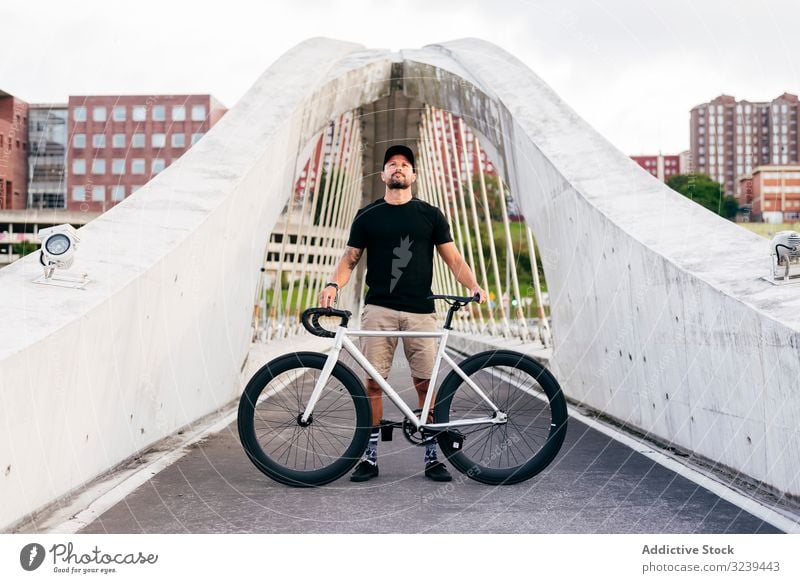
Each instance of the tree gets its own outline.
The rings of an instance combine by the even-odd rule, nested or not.
[[[24,242],[12,244],[12,253],[17,255],[24,256],[35,251],[39,250],[40,246],[39,244],[29,241],[22,241]]]
[[[666,183],[669,187],[697,203],[725,218],[730,219],[734,218],[738,209],[738,203],[734,197],[725,195],[721,184],[712,180],[707,174],[692,173],[675,175],[667,179]]]

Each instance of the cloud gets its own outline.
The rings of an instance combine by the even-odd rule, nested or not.
[[[800,37],[795,30],[800,8],[796,0],[718,0],[655,2],[636,0],[501,0],[491,3],[472,0],[411,0],[395,5],[376,0],[299,0],[255,4],[241,0],[218,2],[170,2],[142,0],[132,4],[86,0],[82,2],[5,0],[0,7],[0,21],[5,23],[4,46],[13,48],[13,57],[0,60],[1,88],[32,102],[66,101],[68,95],[107,93],[211,93],[232,107],[265,69],[291,47],[311,36],[323,36],[356,42],[372,48],[412,48],[468,36],[481,37],[502,47],[524,61],[592,125],[625,152],[675,152],[688,147],[688,112],[691,107],[724,92],[755,100],[769,100],[785,91],[799,92],[798,67]]]

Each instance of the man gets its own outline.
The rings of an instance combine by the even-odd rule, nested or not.
[[[319,294],[319,303],[324,308],[333,304],[339,289],[345,286],[366,248],[367,252],[367,269],[366,282],[369,287],[362,316],[362,329],[396,331],[401,330],[432,331],[437,328],[431,289],[434,247],[460,283],[467,287],[473,295],[478,294],[482,303],[487,297],[453,242],[447,220],[439,209],[414,197],[411,188],[417,178],[413,151],[408,147],[396,145],[386,149],[381,179],[386,184],[385,197],[359,210],[353,222],[346,249],[334,272],[333,278]],[[403,338],[404,353],[409,362],[420,408],[423,406],[436,355],[436,338]],[[378,384],[370,378],[366,383],[372,411],[372,429],[368,448],[352,476],[352,481],[365,481],[378,476],[377,446],[382,409],[382,392]],[[388,377],[398,337],[363,337],[361,350],[384,378]],[[433,441],[425,445],[425,476],[436,481],[448,481],[452,478],[445,466],[437,460],[436,445]]]

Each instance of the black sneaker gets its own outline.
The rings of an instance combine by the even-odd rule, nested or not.
[[[370,463],[369,461],[363,460],[357,465],[355,470],[349,479],[354,482],[360,482],[367,481],[378,476],[379,472],[377,464]]]
[[[433,481],[442,482],[447,482],[452,480],[452,477],[444,464],[438,461],[434,461],[427,464],[425,468],[425,476]]]

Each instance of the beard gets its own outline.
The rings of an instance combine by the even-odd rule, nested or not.
[[[386,186],[391,190],[397,189],[401,190],[409,188],[410,184],[410,180],[401,175],[397,174],[392,176]]]

